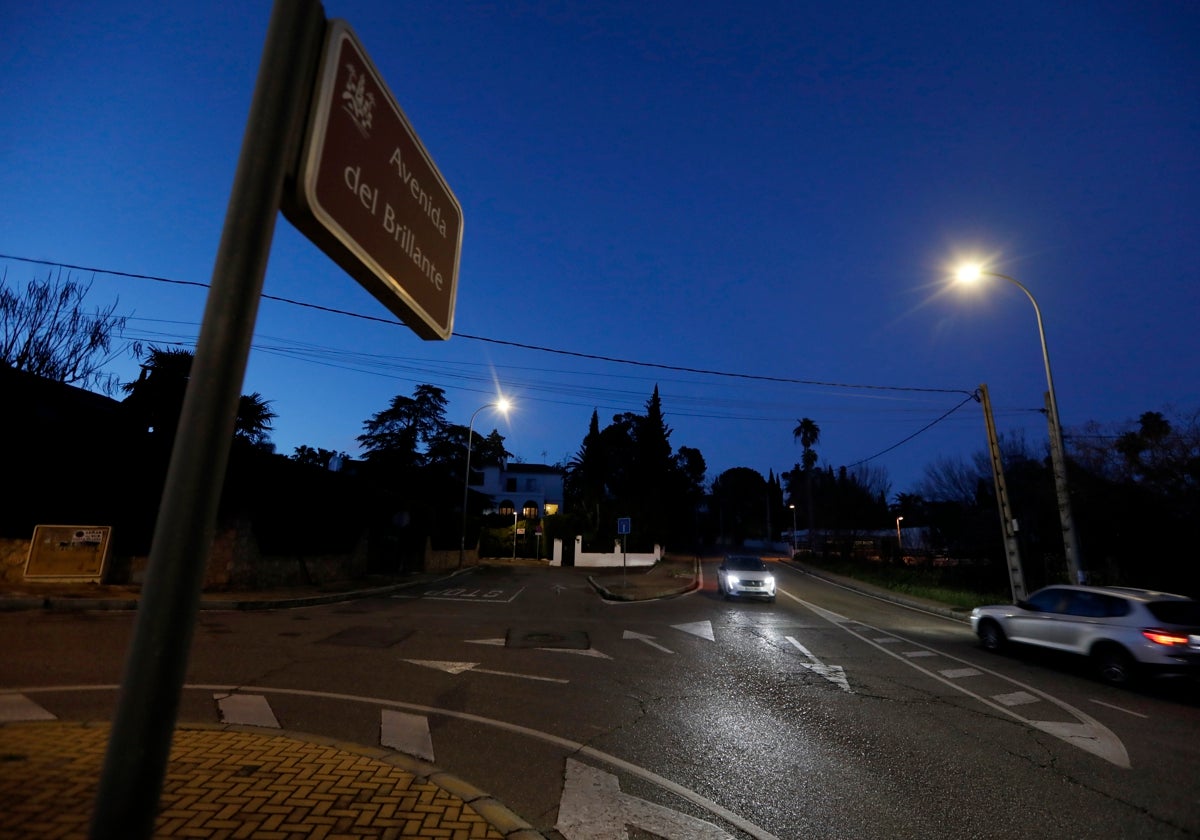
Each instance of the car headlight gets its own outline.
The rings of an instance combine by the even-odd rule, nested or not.
[[[733,575],[727,575],[727,583],[732,586],[740,583],[739,578]]]
[[[766,586],[773,588],[775,585],[775,579],[773,575],[767,575],[765,579]]]

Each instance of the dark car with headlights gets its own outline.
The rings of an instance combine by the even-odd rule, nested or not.
[[[1043,588],[1016,604],[975,607],[970,621],[984,649],[997,652],[1011,642],[1057,650],[1088,657],[1093,661],[1102,680],[1114,685],[1128,684],[1143,672],[1162,671],[1200,673],[1200,601],[1179,595],[1134,588],[1057,585]]]

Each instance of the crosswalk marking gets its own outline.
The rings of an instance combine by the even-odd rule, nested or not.
[[[941,675],[949,679],[957,679],[974,676],[979,676],[982,672],[974,668],[960,668],[956,669],[947,669],[939,671]]]
[[[217,693],[213,695],[217,703],[222,721],[231,724],[255,726],[279,729],[280,725],[274,714],[266,697],[260,695],[242,694],[238,693],[230,694]]]
[[[1040,699],[1024,691],[1019,691],[1007,694],[993,695],[993,699],[997,702],[1007,707],[1030,704],[1039,702]]]
[[[0,694],[0,722],[20,722],[42,720],[57,720],[56,716],[22,694]]]
[[[390,710],[384,708],[381,712],[381,728],[380,741],[381,745],[422,759],[431,763],[435,761],[432,740],[427,717]]]

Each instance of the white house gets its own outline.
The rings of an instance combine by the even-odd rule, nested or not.
[[[485,466],[477,473],[472,469],[472,478],[482,475],[482,483],[470,483],[470,488],[491,498],[491,511],[503,514],[519,513],[523,520],[534,520],[557,513],[562,509],[563,501],[564,469],[555,466],[518,463],[506,463],[498,466],[492,465]]]

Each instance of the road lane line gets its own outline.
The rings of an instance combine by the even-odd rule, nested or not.
[[[1098,700],[1093,698],[1089,698],[1090,702],[1133,716],[1144,719],[1149,719],[1148,715]]]
[[[979,670],[1050,703],[1077,720],[1079,724],[1064,724],[1027,718],[1011,708],[967,688],[960,682],[956,682],[881,644],[873,641],[863,632],[848,626],[846,617],[806,601],[780,589],[780,593],[828,620],[832,624],[885,654],[925,674],[931,678],[969,697],[1030,727],[1052,735],[1120,767],[1129,769],[1131,765],[1128,753],[1122,741],[1109,729],[1083,711],[1047,693],[993,670],[977,666],[971,662],[943,652],[935,651],[935,655]],[[877,634],[887,632],[856,621],[863,628]],[[905,639],[906,645],[920,645],[915,642]]]

